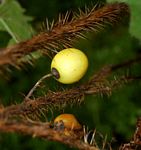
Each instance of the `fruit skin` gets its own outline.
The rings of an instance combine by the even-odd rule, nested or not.
[[[56,126],[60,124],[60,122],[63,122],[64,128],[71,130],[80,130],[82,127],[78,121],[77,121],[76,117],[72,114],[62,114],[58,116],[54,119],[54,125],[56,125]],[[59,126],[58,127],[59,129]]]
[[[88,66],[88,59],[86,55],[81,51],[77,49],[73,48],[67,48],[69,49],[65,49],[56,54],[52,61],[51,66],[51,70],[56,69],[57,73],[58,71],[59,77],[55,79],[59,80],[58,81],[64,84],[71,84],[78,81],[83,77],[87,70]]]

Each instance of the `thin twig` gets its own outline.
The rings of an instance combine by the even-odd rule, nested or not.
[[[25,100],[28,100],[31,96],[35,90],[36,88],[37,90],[37,88],[43,81],[44,80],[52,76],[51,72],[50,74],[47,74],[43,76],[43,77],[39,79],[29,92],[25,98]]]
[[[111,68],[111,70],[114,70],[112,71],[125,67],[132,65],[135,63],[141,62],[141,55],[138,55],[138,56],[134,58],[119,64],[115,65],[114,64]]]

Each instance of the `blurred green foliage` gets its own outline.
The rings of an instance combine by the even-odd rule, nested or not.
[[[117,0],[120,2],[124,2],[128,4],[130,6],[131,14],[130,28],[129,30],[131,34],[132,35],[140,40],[141,40],[141,27],[140,29],[141,25],[140,17],[141,11],[140,7],[141,5],[141,1],[127,0]],[[107,2],[116,2],[116,0],[107,0]]]
[[[141,82],[134,82],[123,86],[113,92],[111,96],[87,96],[84,103],[80,106],[70,107],[68,106],[64,111],[67,113],[74,113],[82,124],[88,125],[89,129],[93,129],[95,128],[104,135],[108,135],[109,142],[112,138],[116,139],[115,145],[118,145],[130,139],[134,131],[137,117],[141,115],[141,108],[140,110],[141,103],[140,99],[141,99],[140,93],[141,89]],[[3,0],[0,6],[0,47],[6,47],[13,38],[12,34],[19,38],[18,41],[30,38],[34,31],[37,31],[46,17],[50,20],[56,19],[59,13],[64,13],[68,10],[77,10],[78,7],[84,9],[85,5],[90,6],[96,4],[99,0],[57,0],[48,1],[44,0],[18,0],[20,1],[12,0]],[[133,57],[137,55],[141,52],[141,20],[139,19],[140,15],[140,2],[134,1],[133,0],[129,1],[125,0],[131,6],[131,19],[130,28],[121,27],[105,31],[96,35],[92,33],[87,35],[88,39],[76,41],[74,46],[84,51],[88,56],[90,64],[87,74],[79,83],[82,83],[88,80],[91,75],[103,66],[107,64],[116,64]],[[50,64],[51,60],[46,57],[42,57],[36,61],[34,66],[27,65],[23,70],[18,70],[12,67],[11,68],[12,72],[7,72],[8,80],[1,76],[0,81],[0,101],[6,106],[15,103],[21,102],[24,96],[40,77],[45,74],[50,72]],[[68,147],[58,143],[46,141],[39,139],[34,139],[28,136],[0,133],[0,150],[7,150],[11,149],[18,150],[32,149],[37,150],[54,149],[58,150],[69,149]],[[141,75],[141,69],[140,65],[133,65],[132,67],[119,71],[114,74],[117,79],[120,74]],[[52,78],[45,82],[48,88],[54,90],[60,90],[60,87],[67,88],[58,83]],[[62,112],[55,112],[54,117],[58,113]],[[108,0],[108,2],[112,2],[115,0]],[[12,31],[7,30],[7,26]],[[3,21],[5,22],[6,26],[4,26]],[[41,92],[37,94],[42,94],[42,90]],[[100,2],[105,2],[104,0]]]
[[[22,40],[24,40],[30,38],[32,34],[31,30],[31,26],[29,25],[29,21],[31,21],[31,17],[25,16],[24,14],[24,10],[20,5],[19,3],[13,0],[6,0],[2,2],[0,6],[0,31],[7,31],[8,33],[12,38],[9,44],[12,43],[10,44],[16,43]]]

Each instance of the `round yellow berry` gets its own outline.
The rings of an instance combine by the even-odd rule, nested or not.
[[[58,81],[64,84],[70,84],[78,81],[83,77],[87,70],[88,66],[88,60],[86,55],[81,51],[77,49],[73,48],[67,48],[69,49],[65,49],[56,54],[52,61],[51,66],[51,71],[52,73]]]

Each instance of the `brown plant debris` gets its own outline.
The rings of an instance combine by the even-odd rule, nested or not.
[[[139,57],[127,61],[120,64],[103,67],[102,69],[93,75],[89,81],[84,84],[78,86],[73,88],[55,92],[49,91],[46,95],[32,99],[30,99],[27,101],[23,101],[22,103],[5,107],[1,104],[0,111],[0,132],[13,132],[26,134],[31,135],[34,137],[40,137],[48,140],[57,141],[79,149],[90,150],[100,150],[95,143],[94,138],[92,138],[92,142],[90,142],[95,144],[91,145],[85,142],[86,140],[83,139],[84,133],[82,131],[78,133],[72,131],[71,134],[67,135],[62,132],[54,130],[51,122],[48,122],[48,115],[50,110],[61,108],[61,109],[68,105],[80,104],[84,99],[85,94],[111,94],[112,90],[113,90],[122,84],[134,80],[141,79],[141,76],[131,77],[133,76],[122,76],[115,80],[108,79],[109,75],[111,75],[113,71],[130,65],[135,63],[139,63],[141,59],[139,59],[140,55]],[[134,136],[134,142],[139,145],[141,138],[140,130],[141,124],[138,120],[137,128],[136,132]],[[47,118],[45,122],[41,122],[43,115]],[[135,144],[132,141],[131,144]],[[125,148],[120,150],[126,150]]]
[[[114,71],[123,67],[126,67],[134,63],[140,63],[139,55],[137,58],[129,60],[120,64],[103,67],[102,69],[93,75],[91,79],[86,83],[73,88],[55,92],[50,91],[44,96],[33,99],[29,99],[28,101],[24,101],[20,104],[13,105],[5,107],[1,106],[0,109],[0,132],[13,132],[31,135],[34,137],[38,137],[49,140],[56,141],[66,144],[72,147],[75,147],[79,149],[90,150],[99,150],[99,145],[98,147],[96,143],[95,138],[92,138],[91,145],[83,138],[85,135],[83,131],[76,132],[72,131],[67,135],[63,132],[57,131],[52,127],[52,122],[48,122],[48,111],[58,108],[62,108],[68,105],[72,105],[81,103],[83,101],[86,94],[111,94],[112,90],[116,88],[123,83],[129,82],[129,81],[137,79],[141,79],[141,77],[136,77],[122,76],[117,80],[108,80],[107,77]],[[130,146],[130,147],[141,143],[141,133],[140,135],[141,129],[141,123],[139,119],[137,126],[136,132],[134,136],[134,142],[131,141],[129,145],[124,145],[124,147]],[[41,122],[42,116],[46,116],[46,122]],[[103,140],[103,145],[107,145]],[[125,150],[123,147],[121,150]]]
[[[138,118],[136,126],[136,129],[134,135],[132,139],[129,143],[124,144],[118,149],[121,150],[140,150],[141,148],[141,118]]]
[[[88,82],[73,88],[55,92],[51,91],[47,91],[49,92],[43,96],[31,99],[30,100],[29,96],[27,101],[25,100],[21,103],[5,107],[2,105],[0,105],[0,132],[11,132],[20,133],[33,136],[42,138],[46,140],[57,141],[76,148],[84,150],[100,150],[99,146],[96,144],[95,137],[96,130],[93,132],[88,132],[90,137],[90,143],[88,143],[87,135],[88,134],[81,130],[79,131],[70,131],[65,134],[64,130],[57,130],[53,127],[53,123],[48,121],[48,112],[54,109],[63,108],[67,105],[79,104],[84,101],[85,95],[90,94],[105,94],[110,95],[113,90],[124,83],[134,80],[141,79],[141,76],[121,76],[114,80],[108,78],[113,72],[121,68],[129,66],[135,63],[139,63],[141,60],[141,56],[122,63],[115,65],[108,66],[104,67],[98,72],[93,75]],[[130,16],[130,12],[128,6],[124,3],[110,3],[112,4],[107,4],[98,9],[94,8],[85,12],[80,11],[80,15],[74,15],[70,21],[68,12],[63,19],[61,18],[54,24],[49,27],[47,22],[47,30],[36,35],[32,38],[26,41],[24,41],[10,47],[4,48],[0,50],[0,66],[5,68],[5,65],[13,65],[19,68],[19,63],[22,57],[26,55],[30,55],[30,53],[35,51],[40,50],[44,53],[52,56],[63,47],[71,47],[73,43],[73,39],[85,37],[84,33],[90,31],[96,33],[102,30],[107,27],[111,26],[115,26],[117,24],[124,24],[129,21]],[[121,146],[119,150],[136,150],[141,148],[141,119],[139,119],[137,123],[137,127],[132,140],[128,143]],[[104,150],[106,143],[106,139],[103,143],[102,150]],[[43,117],[47,117],[46,122],[41,121]]]
[[[17,44],[0,50],[0,64],[1,66],[7,64],[13,65],[17,67],[19,66],[19,61],[23,56],[28,55],[32,52],[35,51],[40,50],[49,55],[54,55],[54,51],[59,50],[63,47],[71,47],[73,39],[86,37],[85,36],[84,32],[86,32],[90,31],[96,33],[102,30],[106,27],[109,26],[113,26],[117,24],[121,24],[129,21],[130,16],[130,12],[127,4],[123,3],[110,3],[112,4],[107,4],[99,9],[95,9],[95,7],[89,11],[84,12],[80,11],[80,15],[75,16],[69,21],[68,22],[69,14],[68,12],[64,18],[65,19],[59,19],[56,23],[51,25],[47,31],[42,32],[30,39],[26,41],[21,42]]]
[[[132,77],[133,76],[126,76],[122,75],[116,79],[107,79],[112,73],[114,71],[123,67],[127,67],[132,64],[134,63],[138,63],[141,61],[140,56],[139,56],[135,58],[116,65],[105,66],[92,76],[88,82],[77,87],[75,87],[68,89],[60,91],[52,92],[54,91],[49,91],[46,95],[32,99],[28,99],[28,101],[24,100],[21,104],[13,105],[9,106],[5,108],[4,107],[0,108],[0,118],[6,118],[8,119],[12,117],[12,118],[16,116],[25,117],[29,117],[29,119],[32,115],[32,119],[39,119],[41,114],[43,114],[42,112],[46,111],[47,113],[50,109],[58,108],[63,108],[67,105],[80,104],[83,100],[84,102],[84,96],[87,94],[105,94],[110,95],[112,91],[113,90],[119,86],[120,86],[125,83],[127,83],[134,80],[140,80],[141,76],[140,75]]]
[[[82,135],[80,138],[80,134],[76,134],[74,131],[70,131],[70,135],[65,135],[63,131],[57,131],[50,127],[50,123],[49,122],[45,123],[41,122],[21,121],[15,121],[1,120],[0,118],[0,132],[13,132],[20,133],[28,135],[32,135],[32,137],[39,137],[44,139],[49,140],[55,141],[63,143],[72,147],[75,147],[81,150],[100,150],[94,146],[90,146],[90,145],[83,142],[82,137]],[[84,132],[80,133],[83,134],[83,133]]]
[[[130,77],[128,80],[128,77],[124,77],[124,76],[119,79],[120,80],[114,80],[110,82],[112,83],[104,83],[100,82],[94,83],[93,87],[91,82],[91,84],[88,84],[82,85],[78,87],[62,91],[53,92],[49,91],[47,95],[42,96],[35,99],[31,99],[27,101],[24,101],[20,104],[12,105],[5,108],[0,109],[0,118],[12,119],[18,117],[25,118],[29,118],[33,120],[37,120],[41,118],[42,113],[50,111],[50,109],[54,109],[59,108],[61,109],[69,105],[79,104],[84,101],[84,98],[85,94],[106,94],[110,95],[113,89],[122,84],[121,82],[129,82],[130,80],[134,80],[137,78]],[[140,80],[141,78],[141,77],[139,78]]]

